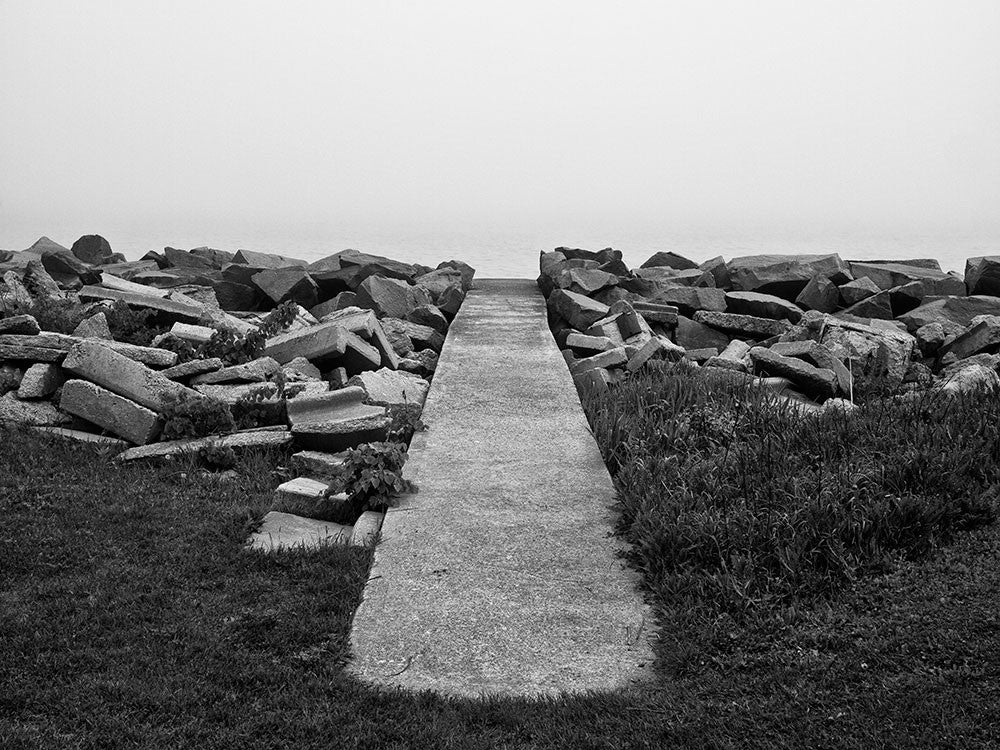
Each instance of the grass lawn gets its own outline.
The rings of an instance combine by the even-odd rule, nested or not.
[[[1000,542],[995,525],[957,534],[951,546],[840,585],[837,594],[773,617],[737,617],[730,610],[666,618],[659,647],[661,683],[641,692],[536,700],[461,700],[378,692],[344,674],[350,618],[359,600],[371,557],[366,551],[333,548],[311,555],[288,553],[263,558],[241,548],[281,477],[272,472],[275,455],[244,459],[238,485],[198,476],[188,464],[118,466],[96,450],[0,429],[0,748],[461,747],[639,748],[644,747],[988,747],[1000,733]]]

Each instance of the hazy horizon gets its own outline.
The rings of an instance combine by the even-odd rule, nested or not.
[[[450,246],[478,232],[499,251],[523,241],[556,244],[666,242],[683,234],[832,236],[967,235],[1000,250],[1000,3],[989,1],[807,4],[792,2],[631,3],[621,6],[599,3],[301,3],[291,7],[239,2],[140,4],[104,0],[78,5],[0,0],[0,229],[0,248],[21,250],[43,233],[66,245],[70,228],[103,234],[118,245],[197,244],[223,245],[226,238],[255,243],[285,233],[334,250],[349,246],[399,246],[418,236]]]

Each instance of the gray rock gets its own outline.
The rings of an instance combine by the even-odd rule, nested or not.
[[[252,282],[261,292],[267,298],[276,305],[291,300],[306,308],[315,307],[318,303],[318,287],[316,283],[303,267],[290,267],[264,270],[252,276]]]
[[[250,383],[267,381],[281,369],[281,365],[273,358],[265,356],[242,364],[226,367],[195,376],[191,381],[192,385],[226,383]]]
[[[406,319],[410,322],[423,326],[431,328],[443,335],[447,333],[449,325],[447,318],[442,314],[438,308],[432,305],[422,305],[417,307],[409,313]]]
[[[438,308],[447,316],[454,317],[458,312],[465,298],[465,293],[461,288],[453,286],[445,290],[439,297],[437,301]]]
[[[935,268],[928,268],[896,262],[860,261],[851,261],[849,266],[854,279],[868,278],[882,290],[887,290],[920,280],[938,280],[945,279],[948,275],[941,271],[939,266]]]
[[[27,262],[23,279],[23,285],[30,294],[33,299],[64,299],[65,295],[56,282],[44,267],[39,259]]]
[[[430,348],[439,354],[444,344],[444,336],[434,329],[428,326],[423,326],[412,322],[391,317],[385,317],[380,321],[388,337],[390,331],[394,334],[403,333],[412,342],[415,349]]]
[[[814,367],[801,360],[781,355],[763,347],[754,347],[749,352],[755,371],[760,374],[783,377],[788,379],[805,394],[821,400],[835,396],[837,391],[834,373],[830,370]]]
[[[913,333],[921,352],[926,356],[931,356],[935,355],[944,343],[946,338],[946,334],[943,326],[937,322],[923,325]]]
[[[743,338],[762,339],[780,335],[791,328],[791,324],[784,320],[776,320],[747,315],[704,311],[700,311],[694,314],[694,321]]]
[[[913,310],[901,315],[897,319],[905,324],[908,330],[912,332],[921,326],[936,322],[941,324],[947,334],[956,334],[971,325],[972,319],[979,315],[1000,315],[1000,297],[977,295],[965,297],[949,297],[928,301]]]
[[[832,313],[837,307],[840,300],[840,292],[837,286],[826,276],[818,275],[812,278],[796,298],[795,302],[799,307],[819,311],[825,313]]]
[[[99,265],[112,262],[113,251],[107,240],[99,235],[85,235],[76,240],[70,249],[73,256],[86,264]]]
[[[803,312],[798,306],[777,296],[757,292],[736,291],[725,293],[727,312],[777,320],[787,320],[795,324],[801,319]]]
[[[674,287],[672,288],[658,290],[653,298],[654,302],[659,302],[675,306],[679,313],[688,317],[700,310],[719,312],[725,312],[727,307],[726,292],[721,289],[702,287]]]
[[[61,389],[60,407],[63,411],[72,414],[115,434],[134,444],[143,445],[153,441],[159,433],[161,425],[156,413],[130,400],[94,384],[83,380],[67,380]]]
[[[321,371],[304,357],[298,357],[285,364],[281,368],[287,378],[291,381],[314,380],[318,380],[322,379]]]
[[[981,295],[1000,296],[1000,256],[980,256],[969,258],[966,263],[965,280],[968,295]]]
[[[558,314],[571,326],[579,331],[585,331],[596,322],[606,316],[609,310],[608,306],[579,294],[559,289],[555,289],[548,298],[547,304],[550,310]]]
[[[9,335],[36,335],[40,333],[40,328],[35,318],[30,315],[24,314],[4,318],[0,318],[0,334]]]
[[[431,384],[412,373],[381,369],[377,371],[367,372],[354,376],[348,380],[348,386],[358,386],[364,389],[368,401],[374,404],[388,406],[408,404],[415,404],[422,407]]]
[[[276,269],[291,266],[304,266],[308,265],[307,261],[287,256],[270,253],[266,253],[251,251],[240,249],[235,254],[233,258],[233,263],[261,268]]]
[[[732,290],[732,284],[726,260],[721,256],[717,256],[700,264],[699,268],[713,276],[715,287],[725,290]]]
[[[444,267],[416,277],[415,284],[427,291],[432,302],[436,302],[440,296],[450,287],[454,286],[463,287],[463,275],[461,271],[454,268]]]
[[[18,387],[18,397],[22,399],[37,399],[46,398],[56,392],[66,380],[66,375],[59,366],[47,363],[36,363],[25,371]]]
[[[898,385],[904,377],[916,346],[916,340],[911,335],[899,331],[848,322],[827,316],[822,332],[821,343],[828,348],[833,355],[842,361],[851,363],[852,372],[860,371],[871,377],[884,377],[891,386]]]
[[[837,254],[818,255],[758,255],[733,258],[727,263],[733,289],[739,291],[756,291],[777,296],[790,301],[798,296],[813,277],[820,275],[837,282],[849,280],[850,268]]]
[[[685,350],[667,339],[655,335],[630,355],[626,364],[626,369],[630,372],[635,372],[652,360],[666,360],[674,362],[678,361],[684,357]]]
[[[677,327],[674,333],[675,341],[689,352],[693,350],[714,348],[718,350],[725,349],[732,337],[716,329],[694,321],[687,317],[679,314]]]
[[[570,371],[573,375],[577,375],[592,369],[599,368],[607,370],[608,368],[625,365],[628,359],[624,347],[616,347],[616,348],[582,359],[576,361],[569,367]]]
[[[230,448],[239,451],[281,447],[292,442],[292,435],[287,429],[264,429],[198,438],[159,442],[129,449],[115,458],[119,461],[126,461],[161,458],[189,453],[195,453],[204,447],[215,446],[222,448]]]
[[[877,293],[867,297],[845,309],[837,315],[846,315],[861,319],[869,319],[892,320],[894,316],[891,304],[890,291],[881,291]]]
[[[16,310],[29,308],[33,302],[32,296],[23,283],[20,275],[13,271],[8,271],[3,274],[2,283],[0,283],[0,303],[7,309]]]
[[[246,544],[248,549],[266,554],[289,549],[305,552],[322,548],[331,545],[346,545],[351,537],[352,527],[277,511],[270,511],[264,517],[261,527],[251,535]]]
[[[979,389],[989,389],[994,390],[1000,387],[1000,377],[995,369],[976,364],[957,370],[942,386],[941,391],[952,395],[969,392]]]
[[[69,422],[69,418],[48,401],[23,401],[17,398],[12,391],[0,396],[0,422],[7,422],[24,425],[43,426],[59,426]]]
[[[282,365],[300,356],[314,362],[335,362],[354,372],[377,369],[382,365],[383,355],[379,350],[350,331],[337,320],[317,324],[309,328],[280,334],[267,340],[263,355],[271,357]]]
[[[640,268],[661,267],[666,267],[681,270],[697,269],[699,265],[682,256],[670,251],[661,251],[655,253],[642,264]]]
[[[964,359],[981,352],[988,350],[993,354],[1000,345],[1000,317],[987,315],[988,316],[977,316],[976,322],[939,350],[940,357],[950,354],[959,359]]]
[[[81,321],[79,325],[73,330],[73,335],[82,338],[92,338],[110,340],[113,338],[108,323],[107,318],[104,312],[99,312],[94,315],[88,317]]]

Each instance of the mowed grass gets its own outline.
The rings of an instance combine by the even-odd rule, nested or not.
[[[474,701],[373,690],[345,673],[349,625],[370,566],[370,552],[332,547],[318,553],[262,556],[242,550],[247,535],[269,505],[282,455],[251,455],[240,464],[241,482],[231,485],[197,475],[190,464],[120,466],[93,449],[0,429],[0,748],[243,748],[491,748],[989,747],[1000,730],[997,678],[999,546],[993,525],[960,534],[943,550],[888,566],[839,587],[839,594],[776,619],[700,612],[664,620],[659,645],[661,679],[642,690],[535,700],[492,698]]]

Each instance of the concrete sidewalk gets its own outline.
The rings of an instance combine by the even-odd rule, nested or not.
[[[557,694],[561,691],[612,690],[645,680],[653,658],[649,644],[653,623],[636,589],[637,577],[616,554],[619,543],[611,537],[613,485],[589,429],[567,368],[546,324],[545,302],[532,280],[478,280],[452,325],[422,417],[429,430],[414,435],[405,472],[419,490],[387,514],[368,585],[353,623],[351,671],[369,683],[464,696]]]

